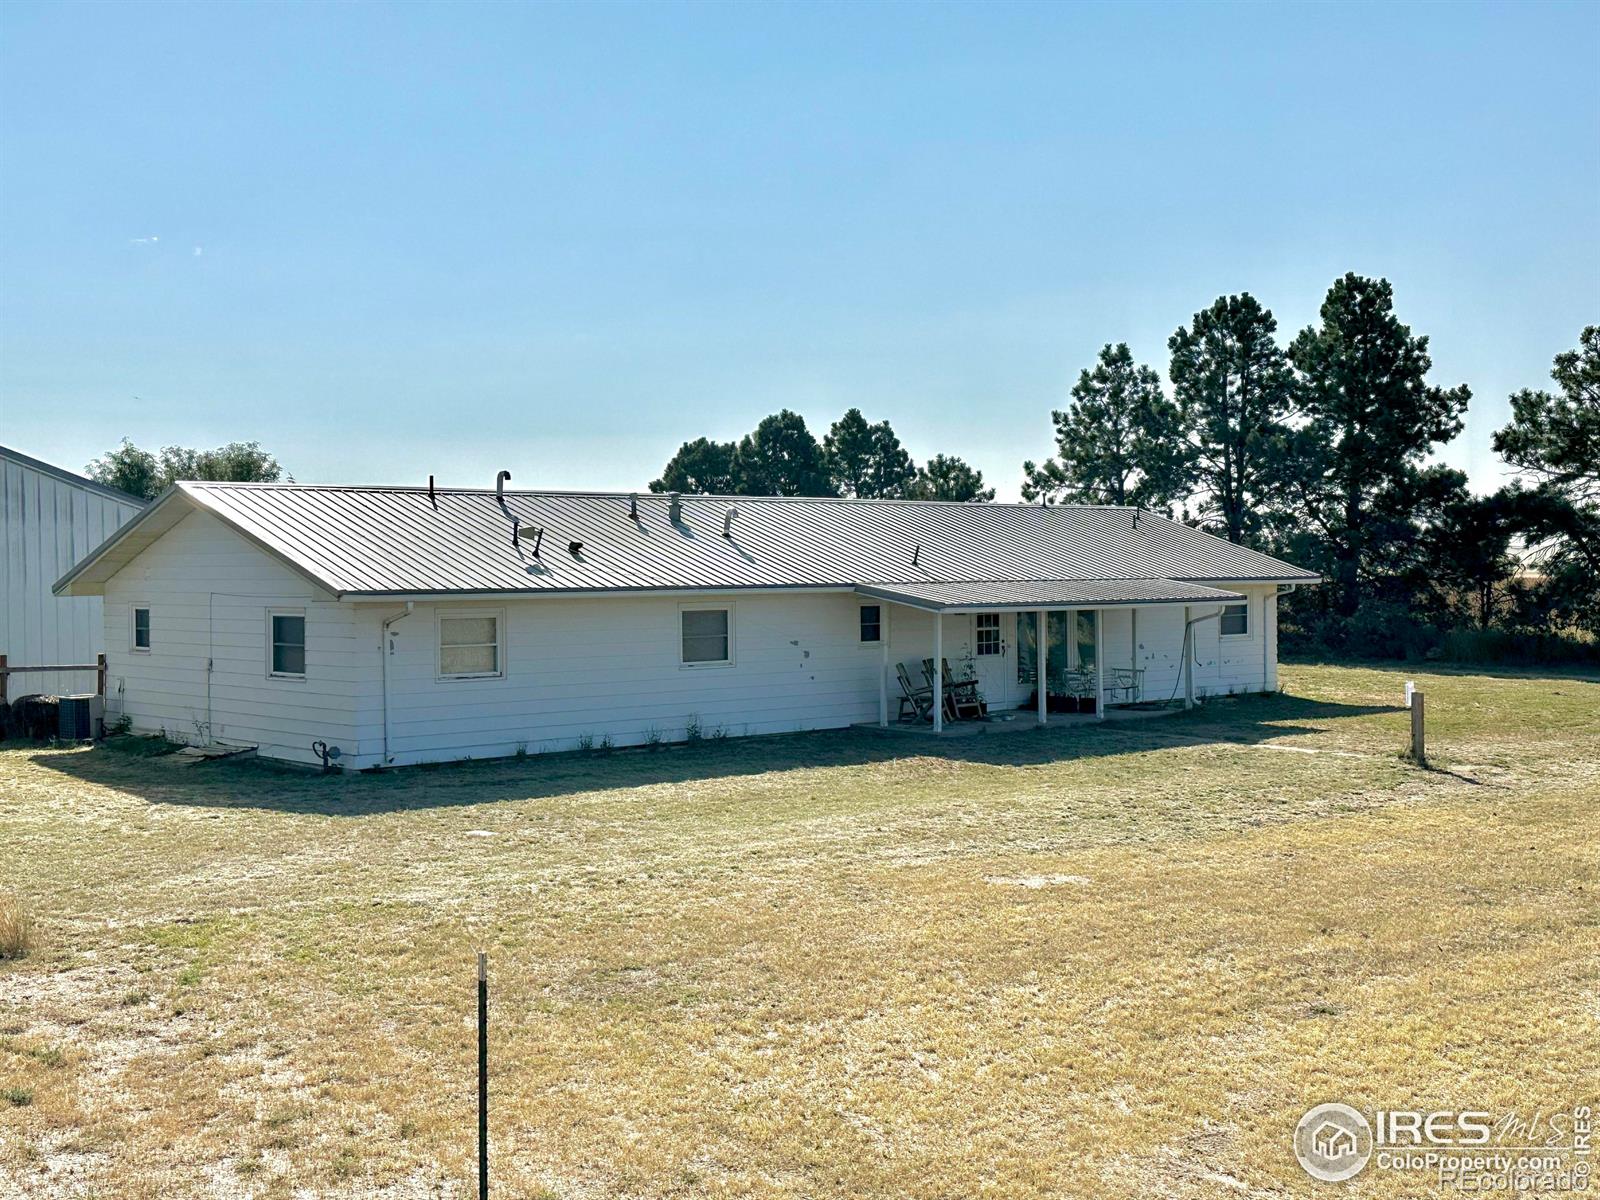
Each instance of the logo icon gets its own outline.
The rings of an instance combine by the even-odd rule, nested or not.
[[[1372,1153],[1373,1139],[1369,1123],[1359,1111],[1343,1103],[1327,1103],[1313,1107],[1300,1120],[1295,1130],[1293,1144],[1296,1158],[1311,1178],[1326,1182],[1340,1182],[1354,1177],[1365,1167]]]

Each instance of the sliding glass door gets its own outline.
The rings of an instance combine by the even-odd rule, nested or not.
[[[1096,612],[1092,610],[1052,611],[1047,613],[1048,643],[1048,663],[1050,690],[1058,693],[1064,690],[1065,677],[1069,670],[1092,669],[1095,664],[1095,632]],[[1031,687],[1036,685],[1037,657],[1037,614],[1027,610],[1017,615],[1017,676],[1019,684]]]

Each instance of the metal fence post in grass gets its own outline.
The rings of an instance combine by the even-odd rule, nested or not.
[[[1412,692],[1410,713],[1411,721],[1411,751],[1413,759],[1420,765],[1425,765],[1426,761],[1424,716],[1425,712],[1424,694],[1420,691]]]
[[[487,1032],[488,1010],[488,988],[486,954],[480,950],[477,955],[478,1023],[478,1188],[479,1200],[487,1200],[488,1194],[488,1045]]]

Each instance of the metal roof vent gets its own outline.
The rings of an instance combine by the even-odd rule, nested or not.
[[[584,547],[583,541],[569,541],[568,549],[569,555],[575,558],[579,558]]]
[[[739,511],[736,506],[729,506],[725,513],[723,535],[725,539],[731,539],[731,532],[734,519],[739,515]]]
[[[629,495],[629,510],[628,515],[630,520],[637,523],[639,519],[638,512],[638,497],[636,492]]]
[[[496,486],[497,500],[503,504],[504,500],[504,484],[511,479],[511,473],[507,470],[502,470],[497,474],[496,481]]]
[[[677,492],[670,492],[669,497],[669,522],[676,524],[681,523],[683,511],[681,494]]]
[[[543,527],[530,526],[526,528],[514,527],[514,545],[516,540],[533,540],[531,552],[535,557],[539,556],[543,536],[545,531]]]

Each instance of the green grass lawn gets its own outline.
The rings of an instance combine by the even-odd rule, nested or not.
[[[866,730],[331,777],[244,761],[191,767],[110,750],[0,749],[0,885],[33,915],[34,952],[0,965],[0,1196],[467,1196],[474,1166],[474,948],[491,953],[494,1175],[499,1196],[1326,1196],[1293,1162],[1288,1138],[1311,1103],[1545,1111],[1600,1097],[1600,681],[1579,676],[1286,666],[1283,696],[1218,701],[1192,715],[935,742]],[[1432,770],[1404,761],[1409,716],[1397,706],[1407,676],[1427,691]],[[1416,1177],[1369,1171],[1342,1191],[1352,1196],[1418,1195]]]

